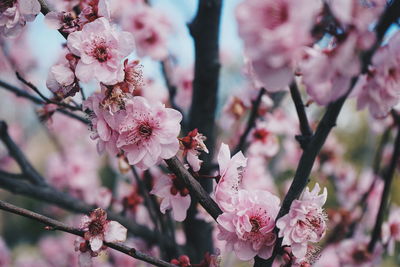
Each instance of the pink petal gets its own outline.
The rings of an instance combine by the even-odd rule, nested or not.
[[[127,229],[119,223],[115,221],[110,221],[107,225],[107,227],[104,236],[104,240],[107,242],[122,242],[126,240],[127,234]]]

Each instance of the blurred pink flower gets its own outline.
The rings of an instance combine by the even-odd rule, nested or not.
[[[118,131],[119,135],[116,143],[118,148],[122,149],[127,157],[129,164],[135,165],[141,169],[147,169],[155,165],[162,159],[168,159],[176,155],[179,149],[179,142],[177,138],[180,131],[180,122],[183,116],[176,110],[164,107],[161,103],[157,103],[150,105],[146,99],[142,97],[137,96],[125,102],[126,115],[118,122]]]
[[[3,1],[0,5],[0,33],[6,37],[14,37],[18,35],[27,22],[30,22],[34,20],[36,16],[40,11],[40,3],[36,0],[16,0],[12,1]]]
[[[390,255],[394,255],[395,249],[395,242],[399,242],[400,240],[400,208],[396,206],[393,206],[390,211],[388,220],[382,226],[382,242],[388,247],[388,251]]]
[[[72,53],[80,57],[75,72],[77,77],[84,82],[88,82],[95,77],[100,82],[111,85],[124,80],[124,73],[121,60],[130,54],[134,48],[134,41],[132,35],[127,32],[120,32],[110,25],[106,18],[102,17],[92,22],[85,25],[81,31],[71,33],[68,37],[67,44]]]
[[[302,59],[299,63],[300,72],[302,75],[302,81],[304,84],[308,93],[314,101],[320,105],[326,105],[344,95],[350,88],[351,79],[359,73],[360,67],[356,45],[357,43],[357,36],[353,33],[348,35],[344,41],[335,43],[333,46],[323,49],[316,47],[312,48],[306,47],[304,50]]]
[[[249,260],[256,256],[256,255],[264,259],[271,257],[276,239],[276,234],[274,233],[275,221],[275,217],[278,215],[280,199],[267,191],[253,190],[255,191],[239,190],[236,198],[233,199],[234,210],[226,211],[217,218],[219,232],[218,239],[226,241],[227,250],[234,250],[237,257],[241,260]]]
[[[255,75],[268,91],[275,91],[285,89],[293,79],[293,70],[294,64],[303,46],[308,44],[312,40],[310,33],[319,11],[321,7],[320,1],[310,0],[245,0],[236,8],[236,16],[238,21],[239,33],[241,37],[244,41],[246,53],[252,63]]]
[[[371,267],[380,266],[381,259],[383,251],[381,244],[377,244],[373,252],[369,252],[368,248],[369,238],[365,236],[357,236],[350,239],[346,239],[342,241],[337,245],[336,250],[340,262],[340,266],[345,267]]]
[[[320,242],[326,231],[326,215],[323,210],[322,207],[326,201],[327,195],[327,191],[324,187],[323,193],[319,195],[320,189],[318,182],[310,193],[308,186],[299,200],[294,200],[291,205],[289,213],[279,219],[276,224],[279,229],[279,237],[283,237],[282,246],[291,246],[292,252],[296,258],[301,259],[306,256],[307,250],[308,242]]]
[[[279,145],[278,138],[269,126],[267,122],[265,122],[258,120],[255,126],[252,130],[249,136],[250,144],[248,149],[248,153],[255,155],[259,155],[270,158],[274,156],[278,153],[279,149]]]
[[[357,105],[358,109],[362,109],[368,107],[371,114],[376,118],[382,118],[386,116],[395,105],[399,103],[400,99],[400,70],[399,66],[400,60],[399,53],[400,37],[400,33],[396,33],[389,41],[387,45],[380,47],[373,57],[371,66],[368,73],[360,77],[360,78],[354,90],[358,93],[358,100]]]
[[[183,183],[177,177],[173,175],[169,176],[165,175],[160,175],[156,180],[152,190],[150,193],[156,195],[162,199],[160,206],[160,210],[164,215],[167,210],[172,209],[173,216],[176,221],[183,221],[186,217],[186,212],[189,207],[191,202],[191,198],[189,194],[189,191]]]
[[[168,36],[171,31],[171,26],[165,14],[145,4],[140,4],[135,6],[130,17],[125,24],[125,28],[133,34],[135,39],[138,55],[142,57],[149,56],[155,60],[163,60],[168,56],[167,39]]]
[[[190,106],[192,99],[193,82],[194,76],[193,69],[192,67],[190,68],[175,68],[173,71],[172,83],[177,87],[177,92],[175,97],[175,101],[177,105],[187,111]]]
[[[11,266],[11,255],[9,250],[6,244],[2,238],[0,236],[0,266],[7,267]]]

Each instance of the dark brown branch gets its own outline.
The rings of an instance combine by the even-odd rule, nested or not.
[[[63,223],[53,219],[37,213],[15,206],[8,203],[0,200],[0,209],[28,218],[29,218],[42,223],[50,230],[57,230],[69,233],[77,236],[84,237],[84,232],[80,229],[69,226]],[[167,267],[171,267],[176,266],[169,263],[140,252],[133,248],[128,247],[122,244],[116,243],[112,243],[104,242],[106,246],[119,251],[132,257],[148,263],[152,264],[156,266]]]
[[[398,130],[396,138],[394,145],[394,148],[390,163],[388,168],[385,172],[383,176],[384,184],[384,189],[382,194],[381,199],[380,205],[375,224],[372,234],[371,240],[368,246],[368,250],[371,252],[374,250],[375,246],[381,235],[381,229],[386,209],[387,209],[389,196],[392,183],[397,164],[399,163],[400,155],[400,125],[397,126]]]
[[[194,40],[195,56],[194,70],[193,91],[191,106],[189,113],[188,129],[191,130],[196,128],[207,137],[205,143],[209,150],[209,154],[205,154],[203,158],[202,174],[209,174],[215,146],[215,120],[218,95],[220,65],[219,58],[219,36],[220,20],[222,5],[222,0],[199,0],[197,12],[195,17],[189,25],[189,31]],[[197,199],[193,197],[184,225],[188,247],[193,248],[193,253],[189,252],[190,258],[195,262],[201,261],[201,257],[204,253],[213,251],[212,226],[208,223],[197,218]],[[207,193],[212,190],[212,181],[202,180],[201,184]]]
[[[33,184],[40,185],[45,185],[46,183],[43,178],[30,163],[23,153],[17,145],[8,134],[8,129],[7,125],[4,121],[0,121],[0,139],[6,147],[10,156],[17,162],[20,167],[22,171],[26,176]]]
[[[255,125],[257,119],[259,115],[258,111],[261,103],[262,98],[266,91],[265,88],[261,88],[255,101],[253,101],[252,109],[248,120],[247,125],[245,130],[241,136],[238,144],[235,149],[234,148],[233,154],[235,154],[240,151],[244,151],[247,138],[250,132]]]
[[[0,87],[1,87],[15,94],[16,96],[25,98],[29,100],[38,105],[44,105],[47,103],[46,102],[39,98],[23,90],[16,87],[5,82],[0,80]],[[80,116],[76,114],[61,108],[55,110],[65,115],[78,120],[87,125],[91,122],[85,118]]]
[[[195,50],[195,61],[194,74],[192,102],[189,119],[189,129],[198,128],[199,132],[207,136],[206,144],[210,152],[203,160],[206,168],[211,161],[213,155],[214,139],[215,113],[217,105],[218,86],[220,65],[219,60],[219,31],[220,17],[222,4],[222,0],[200,0],[198,4],[198,8],[196,16],[189,26],[190,32],[194,40]]]
[[[304,105],[299,90],[295,81],[294,80],[290,86],[290,91],[292,99],[295,105],[296,110],[299,120],[301,136],[296,136],[296,138],[299,142],[302,148],[305,149],[313,134],[311,127],[310,127]]]
[[[223,212],[212,198],[209,195],[200,184],[188,171],[179,160],[176,156],[172,158],[165,160],[169,168],[173,173],[177,175],[177,177],[183,181],[188,188],[190,192],[191,196],[193,196],[197,198],[199,202],[208,213],[215,219]]]

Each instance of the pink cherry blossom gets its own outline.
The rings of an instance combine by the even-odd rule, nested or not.
[[[397,33],[390,39],[388,44],[378,49],[372,60],[372,66],[370,66],[369,72],[360,78],[356,86],[355,90],[359,92],[357,105],[358,109],[368,107],[371,114],[376,118],[384,118],[389,112],[400,100],[400,71],[399,67],[400,57],[398,57],[400,40],[400,33]]]
[[[90,249],[94,252],[99,252],[103,246],[103,242],[122,242],[126,240],[127,233],[127,229],[119,223],[115,221],[108,221],[106,212],[99,208],[91,212],[89,216],[84,216],[81,221],[81,229],[86,232],[84,234],[84,239],[90,243]]]
[[[141,90],[144,85],[143,81],[142,66],[138,60],[133,60],[135,61],[128,62],[128,58],[124,62],[124,77],[123,81],[120,82],[113,86],[113,90],[120,90],[125,93],[130,93],[132,94],[134,90]]]
[[[236,10],[236,16],[238,21],[239,33],[244,41],[246,53],[252,63],[257,78],[263,83],[265,88],[270,91],[284,90],[293,78],[293,72],[294,62],[298,57],[302,47],[311,41],[310,32],[314,23],[316,16],[322,4],[318,1],[310,0],[281,0],[277,1],[271,0],[247,0],[240,3]]]
[[[326,228],[326,216],[322,208],[322,207],[326,201],[327,195],[327,191],[324,187],[323,193],[319,195],[320,189],[318,182],[310,193],[308,186],[299,200],[293,201],[288,214],[285,215],[278,220],[276,224],[279,229],[279,237],[283,237],[282,245],[291,246],[292,252],[296,258],[301,259],[305,257],[307,252],[307,246],[308,242],[319,242],[325,234]]]
[[[226,211],[217,218],[219,232],[218,239],[226,241],[227,250],[233,250],[240,260],[249,260],[257,255],[263,259],[267,259],[271,256],[276,239],[276,235],[274,232],[275,222],[275,218],[279,210],[280,199],[267,191],[254,190],[250,192],[246,190],[239,190],[236,198],[233,199],[234,209],[230,211]]]
[[[257,121],[255,126],[252,130],[249,137],[250,141],[250,145],[248,151],[251,155],[261,155],[267,157],[271,157],[275,156],[278,152],[279,148],[279,144],[277,136],[273,133],[269,127],[267,122]]]
[[[170,176],[162,175],[157,178],[152,190],[150,193],[156,195],[162,199],[160,206],[160,211],[165,214],[166,210],[172,209],[173,216],[176,221],[183,221],[186,217],[186,213],[189,207],[191,202],[191,198],[189,194],[189,190],[185,186],[176,176],[172,175]]]
[[[102,17],[92,22],[85,25],[81,31],[71,33],[68,37],[67,44],[72,53],[81,58],[76,67],[76,75],[82,82],[88,82],[95,77],[100,82],[111,85],[124,80],[124,72],[121,60],[132,52],[134,48],[133,38],[131,34],[127,32],[120,32],[110,25],[106,18]]]
[[[81,12],[79,16],[81,22],[84,23],[92,22],[98,18],[103,17],[108,20],[110,20],[110,1],[108,0],[91,0],[87,1],[81,1],[81,5],[80,6],[82,11]]]
[[[222,113],[220,120],[220,124],[222,128],[227,130],[232,128],[246,113],[246,111],[250,109],[251,105],[251,101],[250,96],[248,92],[242,92],[237,95],[230,96],[226,102],[224,107]]]
[[[78,91],[79,93],[80,88],[74,73],[76,65],[76,58],[71,54],[67,54],[62,57],[58,63],[54,65],[50,68],[46,82],[46,86],[58,97],[62,99],[68,96],[74,96]]]
[[[183,151],[183,156],[186,156],[187,161],[193,170],[193,171],[198,172],[200,169],[202,161],[199,158],[200,151],[204,151],[205,153],[209,152],[204,142],[207,138],[200,133],[199,134],[197,128],[192,131],[188,133],[188,135],[182,138],[179,138],[181,144],[181,148]]]
[[[116,145],[117,140],[119,135],[118,131],[118,118],[125,116],[125,110],[119,110],[106,105],[106,97],[101,93],[95,93],[87,99],[84,103],[84,108],[86,108],[93,112],[93,115],[91,119],[91,123],[92,129],[94,133],[91,137],[98,140],[97,148],[99,152],[103,152],[106,149],[109,153],[114,155],[118,154],[119,150]]]
[[[147,5],[141,4],[135,6],[130,20],[126,22],[125,28],[133,34],[135,38],[135,42],[137,47],[138,55],[142,57],[149,56],[155,60],[164,60],[168,56],[167,41],[167,37],[171,31],[171,26],[165,14]]]
[[[168,159],[176,155],[179,149],[179,142],[177,138],[180,131],[180,122],[183,116],[177,111],[169,108],[165,108],[161,103],[157,103],[150,105],[146,99],[142,97],[137,96],[127,101],[125,105],[126,115],[121,120],[118,126],[118,131],[119,135],[116,143],[117,147],[123,150],[128,160],[129,164],[134,165],[142,169],[147,169],[160,162],[161,159]]]
[[[395,242],[399,242],[400,240],[400,208],[396,206],[394,206],[390,211],[388,221],[383,224],[382,227],[382,240],[385,245],[386,243],[388,247],[388,251],[390,255],[394,255],[395,247]]]
[[[266,190],[274,194],[278,192],[275,182],[267,167],[267,164],[265,158],[249,155],[247,161],[247,165],[245,170],[243,173],[241,184],[243,188],[249,191],[254,190]]]
[[[351,79],[360,71],[359,61],[357,57],[357,36],[354,34],[350,34],[344,41],[336,43],[328,48],[322,49],[316,46],[313,48],[305,48],[303,57],[299,65],[300,71],[302,75],[302,81],[306,88],[307,92],[315,102],[321,105],[326,105],[344,95],[350,88]]]
[[[11,257],[10,252],[6,244],[2,238],[0,236],[0,266],[6,267],[11,266]]]
[[[346,239],[339,243],[336,249],[337,254],[340,262],[340,266],[347,267],[371,267],[380,266],[381,259],[383,251],[382,246],[379,244],[376,245],[374,250],[371,254],[368,249],[369,238],[365,236],[356,236],[350,239]]]
[[[177,92],[175,97],[175,101],[178,106],[186,110],[189,108],[192,100],[192,93],[193,87],[192,83],[194,78],[193,75],[193,68],[181,68],[177,67],[179,68],[174,69],[173,73],[172,82],[177,88]]]
[[[72,12],[67,12],[63,11],[61,12],[52,11],[48,13],[47,13],[45,17],[45,21],[48,26],[54,29],[56,29],[68,34],[76,31],[80,30],[81,26],[81,24],[78,17]]]
[[[215,198],[218,204],[222,210],[231,211],[235,209],[234,202],[234,198],[237,196],[238,192],[241,187],[242,174],[247,164],[247,160],[244,156],[242,152],[240,151],[231,158],[230,151],[228,145],[222,143],[218,155],[219,173],[220,179],[215,189]]]
[[[13,37],[19,34],[24,26],[25,26],[26,22],[30,22],[34,20],[36,16],[40,11],[40,3],[36,0],[15,0],[11,1],[3,1],[0,5],[0,33],[6,37]]]

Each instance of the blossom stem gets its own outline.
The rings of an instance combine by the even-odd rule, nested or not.
[[[384,184],[384,189],[381,198],[381,200],[374,228],[372,233],[371,240],[368,246],[369,252],[373,252],[375,246],[381,235],[381,229],[385,213],[388,203],[389,196],[392,183],[395,171],[400,158],[400,124],[398,124],[398,130],[394,145],[394,150],[390,162],[388,169],[385,172],[383,176]]]
[[[35,220],[42,223],[46,225],[45,228],[47,230],[57,230],[69,233],[78,236],[83,237],[85,232],[77,228],[72,227],[53,219],[37,213],[21,208],[0,200],[0,209],[25,217]],[[105,245],[111,248],[119,251],[123,253],[132,257],[151,264],[162,267],[171,267],[175,265],[169,263],[138,251],[136,249],[128,247],[122,244],[104,242]]]
[[[241,136],[238,144],[232,153],[235,154],[240,151],[244,152],[245,148],[245,144],[248,136],[251,130],[255,126],[256,120],[258,117],[258,110],[263,96],[266,92],[265,88],[261,88],[255,101],[253,101],[252,109],[248,120],[247,125],[245,130]]]

